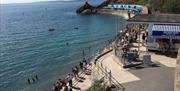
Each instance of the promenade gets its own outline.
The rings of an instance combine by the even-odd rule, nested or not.
[[[96,77],[97,79],[102,78],[105,74],[103,73],[104,69],[108,74],[110,72],[112,76],[110,77],[113,79],[108,81],[111,82],[112,80],[112,85],[119,86],[119,89],[116,91],[174,91],[176,60],[176,58],[168,57],[169,55],[165,54],[161,54],[154,52],[147,51],[146,44],[141,35],[147,33],[144,31],[140,32],[140,36],[136,36],[138,33],[135,31],[131,32],[130,30],[127,35],[127,30],[123,32],[118,37],[118,39],[113,42],[111,47],[113,50],[102,56],[98,58],[99,59],[95,61],[96,64],[94,64],[94,60],[92,62],[93,65],[90,69],[96,72]],[[92,81],[94,77],[94,75],[90,74],[92,75],[84,76],[86,78],[83,83],[78,83],[76,86],[81,88],[83,91],[87,90],[91,85],[92,87]],[[125,51],[133,53],[138,50],[138,55],[137,59],[132,61],[128,61],[127,57],[122,57],[123,54],[121,52]],[[146,61],[144,61],[145,56],[143,56],[149,54],[150,56],[149,64],[146,59]],[[125,59],[127,60],[123,62],[124,58]],[[137,65],[133,65],[137,63],[139,64]],[[103,54],[103,52],[100,54],[99,55]],[[107,51],[109,50],[105,50],[103,51]],[[136,38],[133,37],[135,36]],[[121,89],[124,88],[126,89]]]

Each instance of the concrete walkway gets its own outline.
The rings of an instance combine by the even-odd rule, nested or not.
[[[116,62],[117,60],[113,53],[109,53],[111,54],[106,54],[109,56],[106,56],[100,60],[103,64],[103,66],[105,66],[110,70],[112,71],[112,76],[120,83],[125,87],[125,91],[173,91],[174,85],[174,70],[176,59],[165,57],[166,56],[152,54],[152,60],[160,66],[156,67],[142,67],[130,69],[124,69]]]
[[[102,63],[105,68],[106,66],[109,71],[111,70],[112,74],[113,77],[120,83],[124,83],[140,80],[140,78],[136,77],[136,76],[129,72],[125,69],[124,69],[120,66],[114,61],[115,55],[114,56],[113,52],[110,53],[106,55],[109,55],[107,56],[102,57],[99,61],[99,63]]]

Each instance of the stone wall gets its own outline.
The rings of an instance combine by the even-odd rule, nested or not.
[[[180,91],[180,47],[179,49],[176,63],[175,78],[175,91]]]

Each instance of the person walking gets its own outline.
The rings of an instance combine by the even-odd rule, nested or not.
[[[145,33],[143,33],[142,36],[142,46],[144,46],[146,35],[145,37]]]

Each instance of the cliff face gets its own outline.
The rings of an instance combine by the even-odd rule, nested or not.
[[[91,6],[88,2],[85,2],[85,4],[81,6],[81,7],[76,10],[76,13],[81,14],[92,14],[96,13],[96,7]]]

